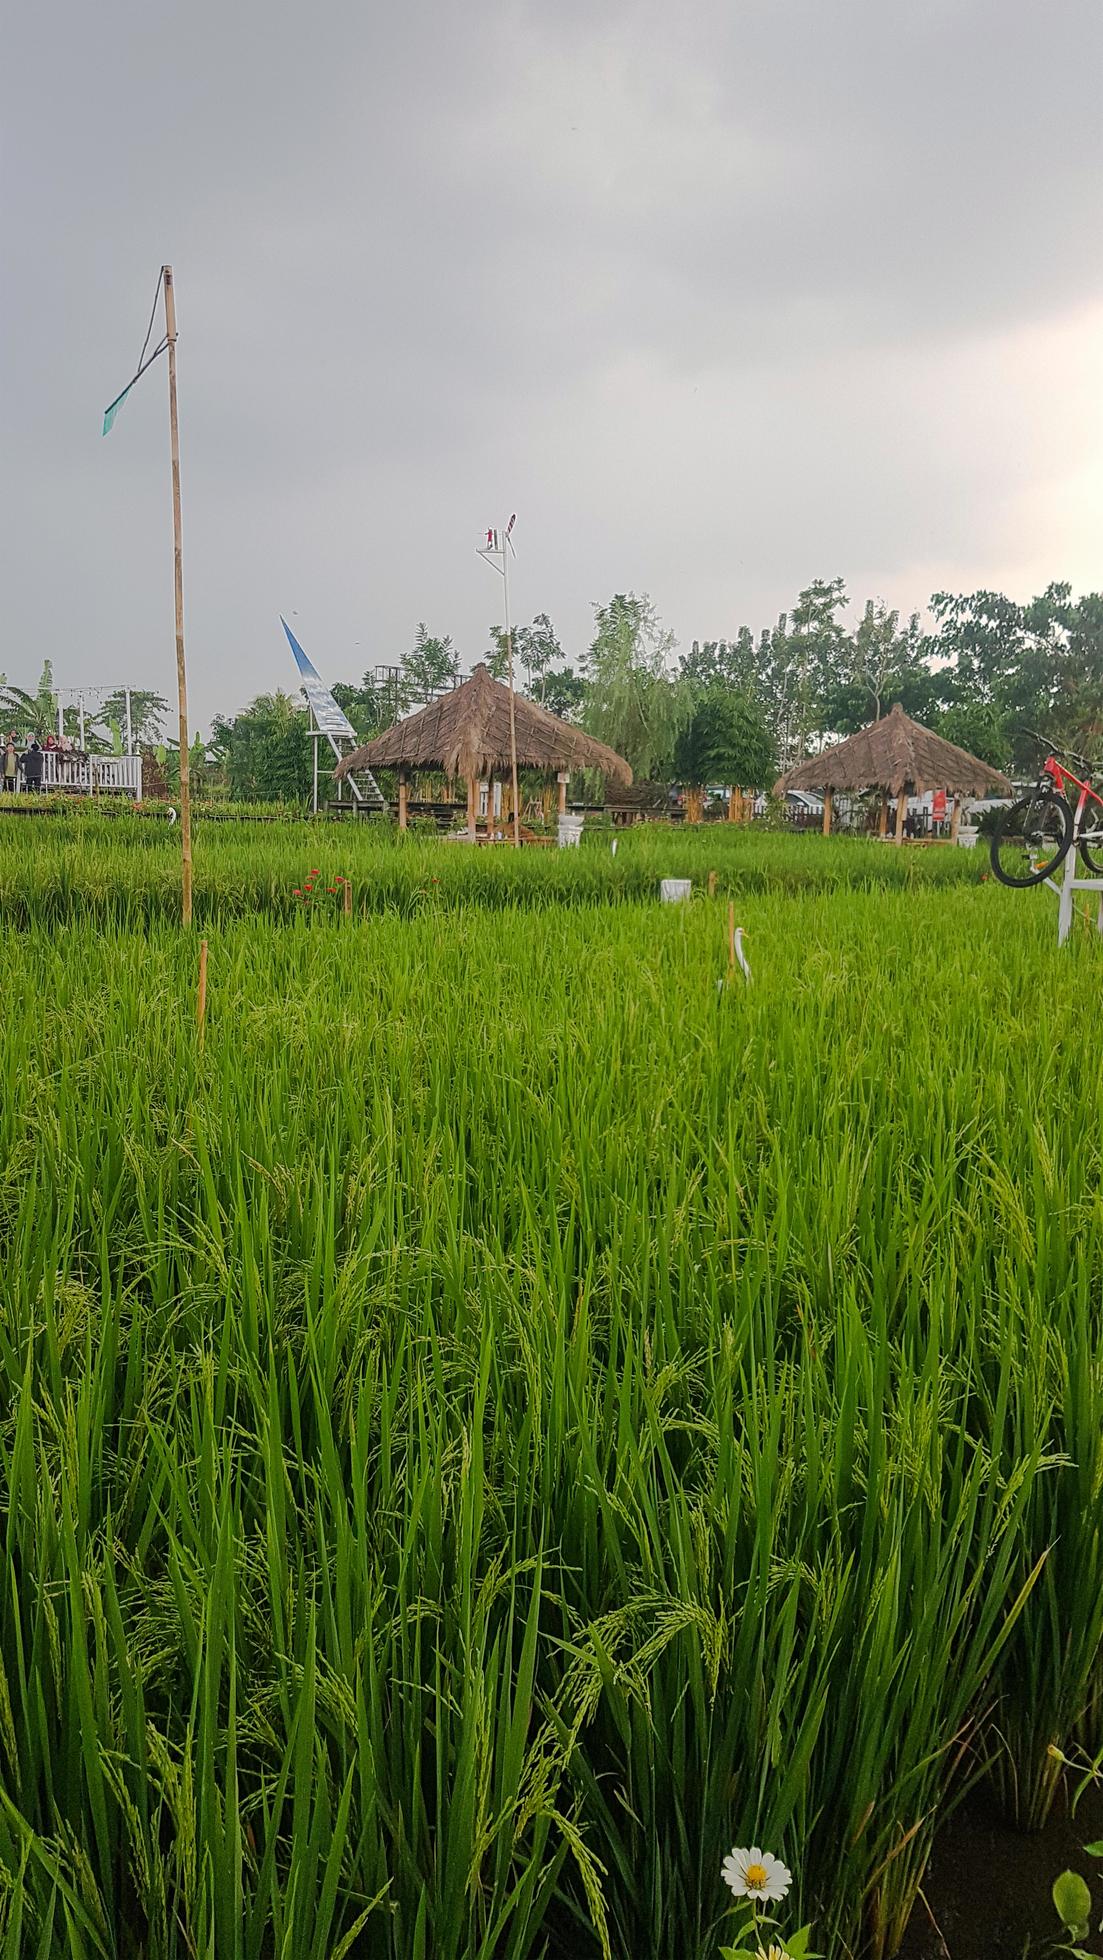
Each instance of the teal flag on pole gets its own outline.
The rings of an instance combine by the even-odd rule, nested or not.
[[[146,355],[150,340],[164,273],[163,267],[159,277],[149,324],[135,375],[104,412],[102,436],[106,436],[113,426],[119,409],[136,382],[142,375],[167,348],[168,342],[166,335],[147,360]]]
[[[118,411],[134,384],[133,380],[109,406],[104,413],[102,435],[106,436],[114,424]]]

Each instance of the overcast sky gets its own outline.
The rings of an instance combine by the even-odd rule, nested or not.
[[[281,0],[23,1],[3,30],[2,517],[3,672],[31,686],[46,655],[60,683],[174,686],[167,373],[158,362],[101,440],[102,409],[133,372],[162,259],[174,264],[178,297],[187,647],[197,721],[296,679],[277,620],[283,610],[330,681],[402,656],[420,618],[455,637],[466,666],[484,651],[501,584],[474,553],[480,530],[517,510],[516,617],[549,612],[572,659],[589,643],[592,605],[620,589],[647,590],[681,642],[769,622],[810,578],[843,573],[853,596],[921,608],[933,589],[994,585],[1023,597],[1062,576],[1079,588],[1103,585],[1103,11],[1098,0],[590,0],[479,5]]]

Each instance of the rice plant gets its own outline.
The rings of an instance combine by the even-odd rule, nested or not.
[[[1051,913],[958,872],[958,855],[794,840],[631,839],[620,852],[508,855],[277,830],[246,843],[198,835],[196,879],[211,944],[206,1045],[195,1040],[196,943],[171,924],[172,849],[135,824],[61,848],[35,833],[21,884],[0,828],[1,875],[27,929],[10,935],[0,1036],[0,1950],[3,1954],[390,1960],[712,1960],[725,1933],[722,1859],[733,1844],[768,1844],[794,1872],[793,1909],[831,1955],[891,1956],[900,1942],[937,1826],[979,1774],[1032,1822],[1053,1798],[1052,1754],[1098,1718],[1101,1680],[1100,1485],[1103,1084],[1088,1068],[1099,954],[1086,938],[1056,957]],[[723,988],[727,905],[654,903],[657,866],[737,889],[755,983]],[[309,872],[356,880],[357,914],[283,901]]]

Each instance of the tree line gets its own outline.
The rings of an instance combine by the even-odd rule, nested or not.
[[[992,591],[932,595],[927,627],[872,598],[853,611],[843,578],[813,580],[774,624],[679,647],[646,594],[616,594],[596,610],[591,645],[572,663],[546,613],[512,632],[516,685],[533,700],[582,725],[623,755],[640,781],[767,788],[786,765],[875,719],[897,701],[921,723],[1004,771],[1024,772],[1036,767],[1041,741],[1094,753],[1103,734],[1103,593],[1074,596],[1068,583],[1054,583],[1025,604]],[[191,758],[198,792],[247,801],[306,802],[311,794],[312,765],[307,716],[297,697],[278,691],[261,695],[236,716],[215,716],[209,740],[196,739]],[[423,621],[404,655],[352,682],[336,682],[331,691],[364,741],[461,679],[465,668],[452,636],[431,634]],[[136,740],[155,749],[171,782],[175,758],[162,697],[134,689],[130,708]],[[0,716],[54,726],[52,677],[48,662],[34,695],[0,682]],[[125,710],[120,690],[103,702],[85,733],[90,746],[119,745]],[[499,679],[507,672],[505,636],[496,626],[481,657]],[[75,710],[65,710],[67,732],[75,729]]]

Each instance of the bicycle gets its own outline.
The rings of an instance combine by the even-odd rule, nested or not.
[[[991,837],[990,856],[992,871],[1001,883],[1019,889],[1042,883],[1058,869],[1074,844],[1092,877],[1103,878],[1103,795],[1059,760],[1061,754],[1091,774],[1094,766],[1089,759],[1068,750],[1047,753],[1036,788],[1000,814]],[[1078,793],[1074,804],[1067,793],[1071,784]],[[1093,806],[1088,823],[1084,819],[1090,802]]]

